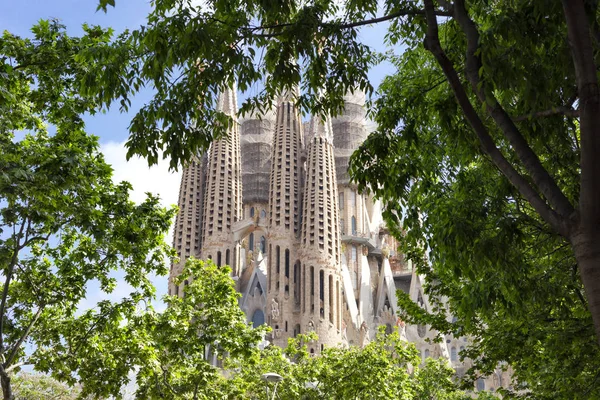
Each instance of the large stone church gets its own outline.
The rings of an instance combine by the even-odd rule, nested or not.
[[[213,142],[209,152],[196,158],[184,169],[179,194],[179,211],[174,232],[174,246],[181,260],[170,268],[169,295],[183,295],[183,288],[173,284],[173,278],[180,274],[188,257],[211,259],[218,265],[230,265],[241,295],[240,304],[249,322],[257,326],[266,322],[272,329],[270,340],[274,345],[285,346],[289,337],[310,331],[318,333],[318,341],[311,344],[310,352],[317,354],[325,347],[341,344],[362,346],[371,341],[381,325],[388,333],[396,329],[403,339],[415,343],[423,357],[446,357],[460,375],[470,366],[468,360],[460,363],[458,355],[468,339],[448,336],[442,344],[429,341],[437,335],[423,326],[406,325],[398,316],[396,290],[402,290],[425,309],[429,308],[429,301],[422,289],[422,279],[397,250],[396,241],[388,232],[382,218],[381,204],[367,194],[358,193],[348,176],[348,159],[368,135],[363,95],[356,93],[346,96],[344,113],[335,118],[312,117],[309,122],[303,123],[291,93],[279,97],[275,109],[259,117],[254,115],[238,120],[236,90],[226,90],[219,96],[218,109],[238,121],[226,138]],[[507,373],[499,370],[496,374],[477,382],[477,390],[492,390],[509,380]]]

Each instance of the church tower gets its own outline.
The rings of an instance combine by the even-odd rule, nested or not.
[[[229,129],[227,136],[213,142],[208,155],[208,165],[204,203],[202,258],[211,258],[218,266],[225,265],[231,265],[234,277],[240,273],[239,244],[232,240],[232,225],[242,217],[242,186],[240,152],[240,140],[237,119],[237,96],[235,88],[226,89],[219,95],[217,109],[233,118],[233,123]]]
[[[173,281],[183,270],[187,259],[191,256],[198,257],[202,244],[202,233],[201,235],[204,199],[203,195],[206,177],[207,157],[204,155],[200,157],[194,157],[190,163],[183,168],[178,201],[179,212],[176,218],[174,229],[173,247],[176,249],[179,262],[172,264],[169,276],[169,285],[168,290],[169,294],[178,295],[183,295],[183,285],[179,286],[175,285]]]
[[[342,297],[341,293],[342,279],[340,267],[341,257],[341,249],[339,229],[338,195],[331,121],[312,116],[309,130],[306,178],[304,192],[304,208],[301,243],[302,277],[304,291],[301,306],[303,331],[317,331],[318,341],[309,345],[310,352],[318,353],[326,346],[332,346],[342,342]]]
[[[352,154],[366,138],[368,134],[366,127],[365,94],[357,90],[344,96],[345,104],[343,113],[332,120],[333,138],[335,153],[336,170],[339,196],[338,197],[340,217],[340,230],[345,249],[343,260],[349,274],[352,286],[351,293],[347,293],[348,301],[353,302],[360,298],[359,305],[360,322],[365,321],[370,324],[373,313],[372,309],[371,272],[367,257],[369,241],[372,230],[370,226],[371,219],[368,210],[373,208],[371,200],[368,195],[358,194],[356,185],[351,184],[348,171],[349,159]]]
[[[266,231],[269,202],[269,194],[273,137],[276,115],[274,110],[270,110],[260,115],[252,114],[241,121],[241,149],[243,200],[243,211],[244,219],[252,218],[256,222],[244,243],[246,259],[250,262],[258,259],[257,249],[265,256],[267,251]]]
[[[298,252],[298,239],[302,206],[301,201],[301,191],[303,171],[302,148],[302,127],[300,115],[295,105],[296,94],[288,92],[279,97],[277,106],[269,188],[268,241],[267,305],[268,321],[273,330],[273,343],[285,347],[288,338],[300,332],[300,321],[299,317],[300,303],[300,264]]]

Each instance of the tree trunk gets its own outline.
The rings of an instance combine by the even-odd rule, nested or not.
[[[5,371],[3,366],[0,366],[0,382],[2,387],[3,397],[4,400],[13,400],[15,399],[14,395],[12,391],[11,379],[10,377]]]
[[[600,232],[596,228],[594,232],[586,232],[580,228],[571,238],[571,243],[578,266],[588,303],[588,307],[591,313],[598,343],[600,343]]]

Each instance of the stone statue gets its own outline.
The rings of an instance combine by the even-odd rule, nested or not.
[[[406,325],[404,321],[399,317],[397,317],[396,324],[400,337],[406,337]]]
[[[275,298],[273,298],[271,304],[271,319],[274,321],[278,321],[280,312],[279,311],[279,305]]]
[[[315,331],[315,328],[314,323],[311,319],[308,323],[307,330],[309,332]]]
[[[360,328],[360,343],[361,347],[363,347],[370,343],[369,333],[369,329],[367,323],[363,321]]]

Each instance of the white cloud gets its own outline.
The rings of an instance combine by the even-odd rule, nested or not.
[[[113,180],[116,182],[127,181],[131,183],[133,187],[133,191],[131,195],[132,200],[138,203],[144,200],[148,191],[159,196],[161,200],[161,204],[166,207],[177,204],[179,188],[181,177],[181,172],[172,173],[168,169],[168,160],[160,160],[158,164],[152,167],[148,167],[147,160],[139,158],[133,158],[128,161],[126,159],[126,153],[125,142],[109,142],[101,145],[101,151],[104,155],[107,163],[112,165],[114,170]]]

